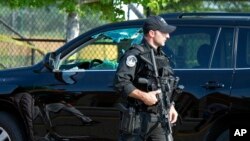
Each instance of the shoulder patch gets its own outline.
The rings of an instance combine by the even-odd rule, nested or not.
[[[126,60],[126,65],[130,67],[134,67],[136,65],[137,59],[134,55],[129,55]]]

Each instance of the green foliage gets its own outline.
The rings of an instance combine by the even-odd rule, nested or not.
[[[47,6],[54,5],[60,9],[60,10],[65,12],[68,13],[75,12],[82,16],[83,16],[91,11],[94,11],[98,13],[100,12],[106,14],[102,14],[102,18],[112,20],[112,21],[123,20],[124,18],[124,11],[121,10],[121,7],[122,1],[118,0],[113,2],[113,0],[9,0],[7,1],[0,1],[0,5],[2,5],[10,7],[14,9],[17,8],[37,8]]]
[[[196,0],[169,0],[169,2],[163,6],[162,4],[161,11],[160,10],[161,14],[163,12],[187,12],[200,11],[204,11],[205,6],[204,2],[206,1]]]
[[[55,5],[63,11],[68,13],[75,12],[81,15],[84,15],[88,13],[88,11],[92,11],[99,12],[103,13],[101,18],[107,19],[113,21],[119,21],[125,19],[124,11],[122,11],[122,4],[126,4],[135,3],[140,4],[146,9],[148,7],[152,14],[158,14],[164,12],[184,12],[207,11],[215,11],[213,10],[222,11],[227,11],[231,12],[242,11],[250,11],[249,1],[245,0],[213,0],[209,1],[199,0],[1,0],[0,4],[7,5],[13,8],[21,8],[28,7],[33,8],[47,6],[51,5]]]
[[[144,7],[147,8],[148,6],[153,13],[158,14],[162,8],[167,6],[172,3],[176,4],[181,0],[7,0],[9,1],[4,1],[0,2],[0,4],[7,5],[12,8],[23,8],[27,7],[32,8],[47,6],[51,5],[55,5],[58,7],[63,11],[68,12],[66,13],[76,12],[81,15],[85,15],[89,10],[103,13],[102,18],[111,20],[112,21],[117,21],[124,20],[125,17],[124,12],[122,9],[122,4],[126,4],[135,3],[140,4]]]

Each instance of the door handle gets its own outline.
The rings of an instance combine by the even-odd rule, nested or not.
[[[223,88],[226,86],[222,83],[217,82],[213,81],[209,81],[207,82],[203,85],[200,86],[207,89],[212,89]]]

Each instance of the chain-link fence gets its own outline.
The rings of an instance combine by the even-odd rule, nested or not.
[[[46,53],[54,50],[61,46],[65,43],[66,30],[67,14],[59,11],[59,9],[52,7],[48,7],[37,9],[20,9],[14,10],[7,7],[0,6],[0,61],[0,69],[17,67],[24,66],[28,66],[36,63],[40,61],[44,55]],[[80,33],[85,32],[93,28],[104,24],[109,21],[100,20],[100,14],[94,13],[90,13],[83,17],[80,17]]]

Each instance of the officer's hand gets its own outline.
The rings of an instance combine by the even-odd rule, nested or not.
[[[162,91],[158,90],[155,90],[157,91],[152,91],[145,94],[143,100],[144,104],[149,105],[147,106],[151,106],[157,103],[158,100],[157,99],[156,95],[160,93]]]
[[[170,107],[169,116],[169,120],[172,124],[176,122],[177,120],[178,115],[177,111],[176,111],[174,106],[173,105]]]

